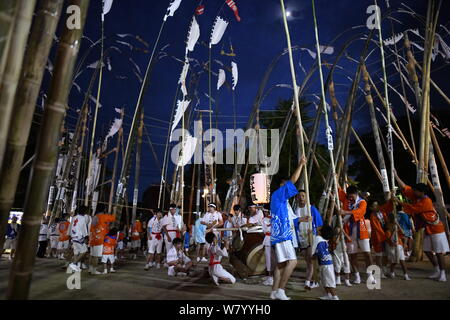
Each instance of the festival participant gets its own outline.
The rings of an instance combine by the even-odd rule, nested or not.
[[[102,260],[101,261],[104,265],[104,269],[103,274],[107,274],[108,272],[108,262],[110,262],[110,272],[112,273],[116,272],[113,266],[115,261],[115,248],[117,244],[117,232],[118,234],[117,228],[113,228],[105,235],[104,240],[102,256]]]
[[[190,244],[190,231],[191,230],[188,229],[184,230],[183,239],[183,244],[185,252],[188,256],[189,252]]]
[[[390,264],[390,269],[389,278],[395,278],[395,265],[400,262],[404,275],[404,280],[411,280],[408,274],[407,269],[405,262],[405,258],[404,251],[402,244],[402,239],[403,233],[393,213],[389,213],[388,218],[386,225],[386,242],[388,246],[388,254],[391,265]]]
[[[131,241],[132,255],[132,259],[135,260],[141,246],[141,239],[143,231],[142,223],[141,222],[139,217],[137,217],[130,227]]]
[[[250,216],[248,220],[247,226],[251,227],[256,226],[262,226],[264,215],[261,209],[258,209],[256,204],[252,204],[248,206],[248,211],[249,209]]]
[[[162,209],[157,209],[155,214],[150,220],[148,224],[148,252],[149,254],[147,259],[147,263],[144,269],[147,270],[151,267],[155,265],[158,270],[160,267],[161,255],[163,243],[162,228]],[[156,259],[154,258],[156,253]]]
[[[183,251],[182,246],[182,239],[177,237],[172,240],[172,245],[171,249],[167,253],[168,273],[169,276],[187,276],[192,268],[192,261],[187,257]]]
[[[57,257],[57,251],[59,239],[59,235],[58,231],[57,226],[59,222],[59,218],[55,218],[51,225],[48,228],[48,238],[50,242],[50,247],[49,245],[48,250],[47,257],[51,258],[53,257]]]
[[[172,247],[172,240],[176,238],[181,238],[181,230],[180,225],[182,225],[181,217],[180,215],[176,215],[177,207],[174,203],[169,206],[169,211],[167,215],[162,219],[162,227],[164,232],[164,236],[167,255]]]
[[[17,222],[18,220],[17,216],[13,215],[11,221],[11,223],[8,223],[5,242],[4,248],[5,250],[9,249],[10,251],[9,260],[13,260],[16,249],[17,241],[18,234],[20,230],[20,226]]]
[[[273,272],[275,263],[275,259],[273,249],[271,245],[271,219],[270,210],[266,208],[263,208],[264,217],[262,226],[265,236],[263,242],[264,247],[265,251],[266,267],[267,276],[262,283],[263,285],[272,286],[273,284]]]
[[[297,196],[298,203],[298,207],[296,210],[295,215],[298,219],[299,223],[299,234],[298,232],[299,238],[298,240],[299,244],[299,248],[304,251],[305,259],[307,265],[306,272],[305,288],[308,290],[314,288],[319,286],[316,282],[312,281],[314,272],[313,262],[312,255],[311,246],[309,242],[309,234],[312,232],[313,237],[317,235],[317,231],[322,227],[323,223],[320,213],[314,205],[310,205],[310,217],[308,214],[306,204],[306,194],[305,190],[301,189]],[[310,225],[311,220],[312,230],[311,232]]]
[[[206,234],[210,231],[214,232],[217,238],[219,239],[219,232],[216,230],[211,230],[214,228],[218,228],[222,226],[223,225],[223,221],[222,214],[217,211],[216,210],[217,207],[215,203],[209,203],[208,207],[208,211],[204,216],[202,219],[201,223],[207,226]]]
[[[206,241],[209,245],[208,251],[209,261],[208,271],[214,283],[219,287],[219,280],[227,283],[234,284],[236,281],[235,277],[232,275],[222,267],[221,262],[222,257],[228,257],[228,253],[226,248],[221,249],[219,245],[218,239],[213,232],[208,232],[205,237]]]
[[[334,231],[333,239],[328,243],[332,251],[333,261],[334,270],[336,274],[336,284],[341,286],[341,276],[343,273],[344,279],[344,284],[348,287],[352,287],[350,280],[350,264],[348,260],[347,252],[343,246],[342,237],[344,237],[344,241],[351,241],[351,239],[345,231],[341,230],[338,224],[338,215],[334,215],[331,222],[331,225]]]
[[[386,278],[385,274],[386,274],[387,255],[386,246],[386,240],[387,240],[385,232],[388,214],[392,211],[392,202],[390,201],[383,205],[381,207],[376,200],[370,200],[369,203],[370,223],[372,232],[371,233],[371,241],[375,255],[375,261],[382,271],[381,274],[381,278]]]
[[[57,229],[59,237],[58,242],[57,253],[58,259],[62,260],[64,259],[64,255],[69,248],[70,240],[69,229],[70,223],[67,219],[67,215],[63,215],[60,221],[57,226]]]
[[[70,268],[75,271],[81,271],[82,263],[83,258],[85,257],[88,251],[87,245],[86,243],[88,239],[89,235],[89,231],[87,221],[87,215],[89,211],[88,207],[83,205],[76,209],[76,215],[72,219],[69,226],[69,232],[71,239],[72,243],[73,251],[72,263],[68,264]],[[99,272],[95,274],[100,274]]]
[[[402,207],[401,205],[397,205],[397,220],[402,230],[404,235],[403,240],[403,245],[405,252],[405,258],[409,258],[412,252],[413,244],[413,239],[414,225],[411,218],[408,214],[404,212]]]
[[[234,214],[232,222],[233,222],[233,227],[235,228],[239,228],[247,224],[247,219],[243,213],[240,205],[237,204],[233,206],[233,210]]]
[[[339,189],[339,199],[342,203],[341,214],[345,222],[344,227],[345,232],[350,236],[351,241],[347,242],[347,251],[349,255],[350,261],[354,271],[355,278],[354,283],[359,285],[361,282],[358,264],[358,253],[363,253],[366,264],[366,268],[372,265],[372,258],[370,252],[370,247],[369,232],[365,220],[365,216],[367,205],[366,201],[359,197],[358,190],[355,186],[349,186],[346,193],[341,189]],[[367,273],[368,279],[372,282],[376,281],[373,277],[372,273]]]
[[[427,187],[424,183],[419,183],[411,187],[406,185],[398,176],[395,172],[395,176],[403,195],[413,202],[409,204],[397,198],[398,203],[402,205],[405,212],[413,217],[416,221],[419,229],[424,228],[425,234],[423,244],[423,250],[436,270],[429,278],[443,282],[447,282],[445,271],[445,254],[450,251],[448,241],[445,232],[444,226],[433,206],[432,200],[426,195]]]
[[[103,252],[104,237],[109,231],[109,224],[115,221],[115,216],[111,215],[104,212],[105,206],[99,203],[97,206],[97,210],[95,215],[92,220],[89,232],[90,257],[90,273],[95,274],[102,274],[96,270],[100,258],[102,258]]]
[[[333,260],[331,255],[329,251],[328,241],[333,237],[333,230],[330,226],[326,225],[319,230],[319,235],[315,236],[313,245],[312,249],[313,255],[317,257],[319,265],[321,278],[321,283],[325,290],[328,295],[320,297],[321,300],[340,300],[336,294],[336,286],[335,275],[333,265]]]
[[[41,221],[41,225],[40,227],[38,240],[39,242],[39,247],[37,253],[37,257],[42,258],[46,257],[45,256],[46,249],[48,244],[48,219],[45,215]]]
[[[272,290],[270,297],[272,299],[289,300],[285,293],[285,287],[297,263],[297,257],[292,242],[292,232],[290,226],[288,210],[288,201],[291,197],[295,196],[298,192],[294,184],[296,183],[300,176],[301,171],[306,163],[306,160],[303,156],[299,165],[293,174],[290,180],[282,180],[279,188],[272,194],[270,208],[272,218],[271,223],[271,243],[274,248],[277,260],[277,264],[275,269]]]
[[[207,262],[205,251],[205,247],[206,239],[205,241],[206,229],[206,225],[205,225],[201,223],[203,216],[202,218],[202,213],[198,212],[197,214],[196,212],[196,220],[194,226],[194,239],[196,246],[196,261],[199,262]]]
[[[125,232],[123,231],[119,231],[118,234],[118,239],[117,246],[116,255],[118,259],[123,259],[125,258],[124,253],[124,246]],[[124,230],[124,229],[123,225],[120,229],[120,230]]]
[[[232,241],[232,238],[233,234],[231,230],[223,231],[225,248],[228,250],[230,249],[230,245]],[[233,228],[233,216],[230,212],[229,214],[225,214],[225,215],[227,218],[227,219],[224,223],[224,228],[228,229],[229,228]]]

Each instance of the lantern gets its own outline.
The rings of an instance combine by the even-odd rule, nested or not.
[[[255,204],[265,204],[270,202],[270,177],[263,173],[255,173],[250,178],[250,185],[252,202]]]

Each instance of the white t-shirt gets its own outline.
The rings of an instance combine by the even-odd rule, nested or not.
[[[183,265],[191,261],[189,257],[186,256],[182,250],[179,251],[178,252],[174,246],[168,251],[167,256],[167,262],[169,263],[175,261],[179,259],[182,259],[181,265],[182,263]]]
[[[86,222],[88,216],[77,215],[75,216],[74,216],[72,220],[69,228],[70,230],[70,236],[71,236],[73,240],[81,241],[82,240],[87,236],[89,235],[88,223]]]
[[[179,215],[173,215],[170,213],[169,213],[161,219],[161,225],[166,227],[167,230],[181,230],[180,225],[182,225],[181,220],[181,216]]]
[[[211,224],[215,222],[213,221],[217,221],[216,224],[217,225],[222,224],[223,220],[222,219],[222,215],[218,212],[216,211],[212,213],[211,212],[207,212],[201,220],[201,222],[206,222],[204,223]]]
[[[241,215],[239,216],[237,215],[232,218],[232,222],[234,227],[240,227],[246,224],[247,224],[247,219],[241,212]]]
[[[271,245],[270,240],[271,236],[269,235],[267,235],[271,233],[271,218],[269,217],[264,217],[262,225],[263,233],[264,231],[265,237],[263,243],[264,246],[269,246]]]
[[[251,224],[262,225],[263,223],[264,215],[262,211],[263,210],[257,210],[256,214],[254,216],[250,216],[248,220],[249,223]]]
[[[41,224],[39,233],[39,237],[38,241],[45,241],[49,238],[47,236],[48,230],[48,225],[46,224]]]
[[[150,220],[148,224],[148,228],[149,232],[157,233],[161,233],[163,224],[163,219],[162,217],[159,221],[156,216]]]

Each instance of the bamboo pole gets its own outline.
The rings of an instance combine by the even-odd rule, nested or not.
[[[290,69],[294,91],[294,97],[293,97],[296,116],[297,116],[297,127],[299,139],[299,155],[302,156],[306,155],[304,141],[302,132],[303,128],[302,119],[300,111],[299,96],[299,88],[297,84],[291,42],[291,40],[284,2],[284,0],[280,0],[281,7],[281,11],[283,16],[283,20],[286,37],[288,48],[289,57]],[[308,174],[307,169],[302,170],[304,187],[306,198],[307,216],[310,217],[311,215],[311,207],[310,202],[309,187]],[[312,243],[312,232],[309,236],[310,245]],[[309,227],[312,231],[312,222],[310,218]],[[321,66],[319,61],[319,68]]]
[[[11,120],[7,143],[5,149],[5,156],[2,168],[1,166],[0,178],[2,182],[0,185],[0,248],[3,248],[8,218],[14,200],[18,182],[33,118],[35,108],[48,57],[53,40],[53,36],[55,32],[61,12],[63,4],[63,0],[46,0],[40,2],[33,28],[30,35],[30,40],[27,48],[23,65],[23,69],[14,103],[14,116]]]
[[[326,135],[328,142],[328,149],[329,153],[330,161],[331,172],[333,173],[333,177],[335,196],[335,200],[333,204],[337,209],[339,213],[338,218],[338,226],[343,233],[342,222],[342,218],[340,214],[340,210],[341,208],[339,198],[339,187],[337,179],[336,170],[334,163],[334,156],[333,152],[334,148],[333,143],[333,138],[331,128],[329,124],[328,113],[326,105],[326,100],[324,80],[322,68],[321,56],[321,52],[319,40],[318,28],[315,5],[315,1],[312,0],[312,5],[314,25],[315,39],[316,41],[317,57],[319,68],[319,72],[321,88],[322,102],[322,108],[324,115],[326,130]],[[344,265],[349,267],[348,255],[344,252]],[[341,238],[341,246],[346,253],[346,246],[343,235]]]
[[[117,140],[116,148],[115,152],[113,169],[111,181],[112,181],[110,191],[108,203],[108,213],[112,212],[113,201],[115,188],[117,171],[119,153],[120,151],[120,143],[122,139],[123,133],[123,125],[119,129]],[[123,123],[124,115],[124,109],[121,109],[121,115],[122,125]]]
[[[0,166],[1,168],[4,158],[7,138],[11,120],[11,116],[13,111],[14,101],[21,72],[23,59],[29,34],[35,6],[37,0],[19,0],[17,8],[17,15],[13,25],[13,29],[4,71],[0,84]]]
[[[0,39],[3,39],[0,42],[0,81],[1,81],[6,62],[13,27],[16,14],[17,0],[4,0],[0,2]]]
[[[371,93],[371,87],[369,83],[369,74],[365,65],[365,63],[362,67],[363,78],[365,85],[364,89],[366,101],[369,107],[369,111],[371,120],[372,130],[374,137],[380,169],[381,174],[382,178],[382,184],[385,197],[385,201],[389,199],[389,194],[390,190],[389,185],[389,180],[387,175],[387,171],[385,162],[378,128],[379,128],[375,113],[375,110],[373,100]]]
[[[7,292],[7,299],[26,299],[28,296],[35,257],[37,242],[42,214],[44,210],[43,205],[46,199],[52,171],[55,165],[58,152],[59,131],[54,128],[59,128],[64,118],[69,92],[72,82],[73,73],[89,5],[89,0],[71,0],[68,4],[80,7],[80,28],[69,29],[65,23],[63,33],[58,47],[54,72],[44,113],[42,127],[37,146],[36,159],[33,166],[31,178],[25,203],[21,234],[19,235],[16,255],[12,264]]]
[[[446,182],[450,190],[450,176],[448,168],[445,160],[435,134],[431,125],[430,127],[430,134],[434,148],[437,154],[443,170],[445,177]]]
[[[136,156],[135,170],[133,199],[132,220],[132,224],[134,224],[136,220],[137,209],[137,205],[139,192],[139,182],[141,163],[142,137],[143,133],[144,121],[144,112],[142,108],[140,118],[140,123],[138,129],[137,137]]]

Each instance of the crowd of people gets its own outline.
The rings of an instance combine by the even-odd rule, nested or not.
[[[326,293],[321,299],[338,300],[336,286],[343,285],[349,287],[367,281],[373,283],[377,282],[369,266],[377,265],[381,271],[381,278],[396,278],[397,267],[400,263],[403,279],[408,281],[413,278],[408,270],[407,261],[413,249],[413,237],[419,229],[424,229],[423,251],[435,270],[429,278],[442,282],[446,282],[445,265],[445,255],[450,251],[444,225],[427,194],[427,185],[418,183],[411,188],[396,176],[401,195],[390,194],[384,203],[360,192],[354,185],[338,191],[339,204],[327,220],[313,204],[308,208],[306,191],[295,187],[305,163],[304,159],[291,177],[282,180],[278,189],[272,193],[270,204],[262,205],[251,204],[245,209],[236,203],[230,212],[220,212],[215,203],[209,203],[206,213],[194,213],[193,225],[186,225],[176,204],[171,204],[166,214],[160,209],[153,210],[151,218],[141,220],[139,216],[128,226],[113,227],[116,223],[114,215],[106,213],[104,205],[98,204],[95,214],[91,216],[87,206],[78,207],[73,216],[64,215],[53,220],[44,215],[40,229],[37,256],[65,260],[64,268],[69,272],[80,272],[86,269],[90,274],[97,275],[116,272],[117,260],[131,259],[145,256],[144,270],[167,268],[167,276],[184,277],[195,273],[195,265],[203,265],[214,284],[226,283],[233,284],[237,281],[234,275],[222,265],[222,258],[228,258],[233,252],[233,239],[243,230],[255,229],[263,233],[262,244],[264,248],[266,275],[261,284],[272,287],[270,299],[288,300],[285,289],[300,257],[306,262],[304,287],[309,290],[322,286]],[[10,260],[14,257],[20,227],[14,216],[7,230],[5,249],[10,249]],[[359,265],[362,257],[365,263],[364,269]],[[362,279],[364,272],[368,277]]]

